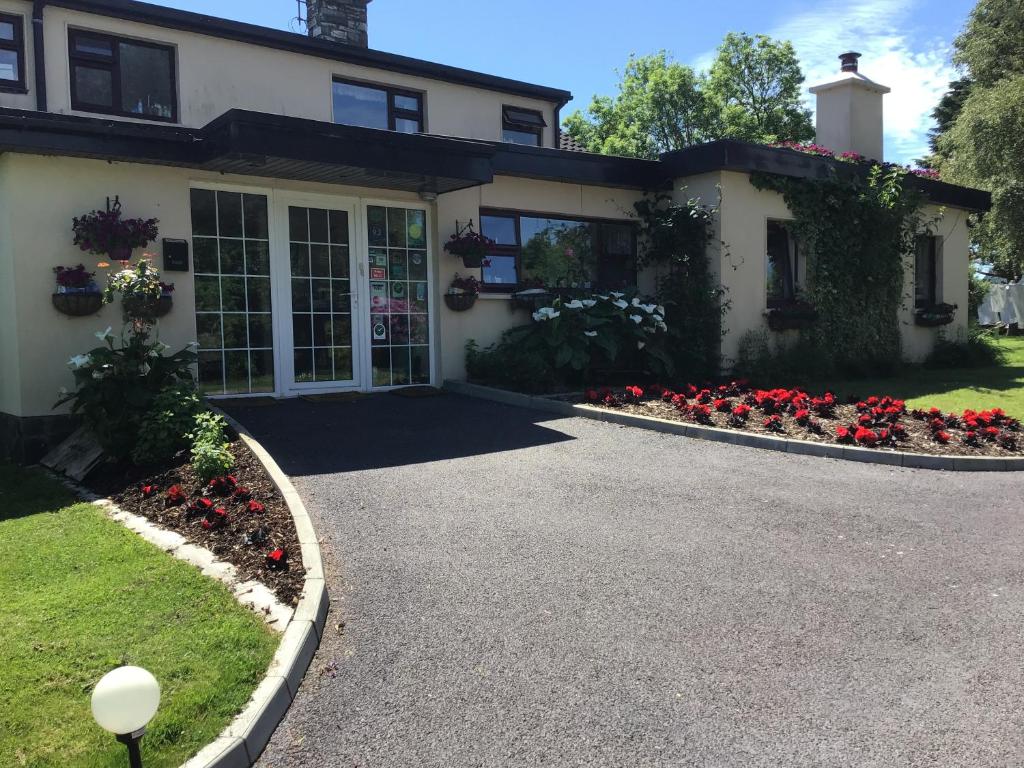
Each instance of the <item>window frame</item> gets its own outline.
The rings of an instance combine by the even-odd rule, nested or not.
[[[638,280],[640,271],[637,265],[639,228],[636,222],[626,219],[615,219],[599,217],[590,217],[568,214],[497,208],[479,208],[480,234],[484,232],[483,217],[490,217],[512,219],[514,223],[516,244],[512,245],[497,244],[489,250],[489,254],[501,256],[510,256],[515,257],[516,283],[488,283],[484,281],[483,269],[481,266],[481,284],[480,289],[481,293],[508,294],[523,290],[522,244],[521,221],[522,217],[577,222],[599,226],[604,225],[629,227],[632,236],[630,257],[633,262]],[[603,256],[604,244],[598,230],[595,234],[595,248],[601,249],[600,256]],[[560,289],[550,288],[556,291]]]
[[[146,121],[177,123],[179,119],[179,108],[176,46],[171,44],[75,27],[68,29],[68,66],[71,108],[76,111],[111,115]],[[121,81],[120,43],[127,43],[141,47],[146,47],[166,52],[170,58],[170,73],[171,117],[130,112],[119,107],[122,98]],[[81,101],[78,97],[75,70],[78,65],[100,69],[107,68],[111,74],[112,103],[110,108]],[[103,56],[77,52],[75,47],[76,39],[83,37],[109,42],[111,46],[111,55],[109,59]]]
[[[547,124],[542,111],[535,109],[502,104],[502,143],[511,143],[515,144],[518,142],[510,142],[505,139],[505,131],[514,131],[522,133],[530,133],[536,136],[536,147],[544,147],[544,130]],[[523,121],[516,121],[508,115],[511,110],[535,115],[539,122],[534,124]],[[531,146],[529,145],[518,144],[522,146]]]
[[[426,133],[425,108],[425,93],[386,84],[355,80],[335,75],[332,79],[332,122],[337,125],[351,125],[340,121],[335,111],[333,88],[335,84],[343,84],[382,91],[386,96],[388,131],[397,132],[395,126],[398,119],[416,120],[420,129],[414,133]],[[415,98],[419,105],[418,110],[409,110],[395,107],[394,102],[396,96]]]
[[[799,244],[787,225],[791,220],[767,218],[765,226],[765,304],[768,309],[773,309],[790,305],[799,300],[799,296],[801,288],[800,273],[800,257]],[[787,267],[788,275],[783,276],[783,295],[780,299],[771,295],[768,290],[768,267],[771,262],[771,256],[768,246],[769,229],[772,225],[779,226],[787,235]]]
[[[918,298],[919,277],[917,249],[915,247],[914,280],[914,305],[915,309],[927,308],[940,303],[938,270],[939,266],[939,237],[932,235],[924,234],[919,236],[919,241],[924,240],[928,242],[928,252],[926,257],[930,265],[929,283],[927,287],[927,298]]]
[[[17,93],[28,93],[25,67],[26,51],[25,30],[24,25],[25,17],[15,13],[0,12],[0,22],[12,24],[14,31],[14,39],[10,41],[0,39],[0,50],[15,51],[18,70],[18,80],[0,80],[0,92]]]

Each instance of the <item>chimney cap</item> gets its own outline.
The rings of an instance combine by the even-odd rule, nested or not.
[[[848,51],[838,55],[841,62],[841,72],[858,72],[858,61],[862,54],[854,51]]]

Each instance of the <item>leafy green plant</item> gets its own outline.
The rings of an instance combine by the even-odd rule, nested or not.
[[[225,474],[234,466],[235,460],[225,433],[226,423],[223,417],[205,410],[195,416],[193,430],[188,437],[192,441],[191,456],[191,466],[203,482]]]
[[[156,464],[170,459],[180,450],[188,445],[189,431],[193,428],[196,416],[202,408],[200,398],[194,386],[185,383],[165,389],[156,395],[144,420],[139,428],[138,439],[132,454],[132,460],[136,465]]]
[[[974,329],[966,337],[952,340],[942,336],[937,340],[931,353],[924,363],[925,367],[931,369],[966,368],[983,368],[1002,364],[1004,356],[1001,350],[993,342],[993,336],[990,332],[980,329]]]
[[[109,328],[95,335],[104,343],[87,353],[74,356],[69,361],[77,386],[76,391],[62,397],[54,407],[70,403],[72,412],[81,415],[107,454],[116,459],[128,458],[135,449],[141,427],[150,414],[153,403],[158,394],[171,387],[194,385],[191,369],[196,360],[196,353],[189,347],[168,356],[169,347],[161,342],[150,340],[147,330],[128,325],[118,339]]]

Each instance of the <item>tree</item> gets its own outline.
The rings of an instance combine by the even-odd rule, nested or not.
[[[1024,272],[1024,5],[1017,0],[980,0],[970,16],[963,32],[956,38],[954,60],[964,71],[966,85],[957,90],[954,83],[936,110],[937,127],[933,157],[946,180],[991,190],[993,198],[992,208],[973,230],[972,237],[979,260],[992,265],[992,272],[1009,279],[1018,279]],[[949,117],[943,110],[954,114],[951,124],[942,122]]]
[[[810,111],[803,106],[801,99],[801,85],[804,80],[794,48],[789,41],[775,41],[766,36],[728,33],[719,47],[717,57],[709,72],[708,94],[720,104],[724,136],[743,140],[766,143],[778,141],[811,141],[815,134]]]
[[[726,137],[762,142],[803,141],[814,137],[809,111],[800,106],[800,86],[804,79],[791,44],[764,37],[729,33],[723,41],[710,74],[700,73],[685,65],[673,61],[665,51],[643,57],[631,56],[620,76],[617,96],[595,96],[585,113],[577,111],[565,118],[562,129],[591,152],[653,158],[662,153]]]
[[[641,57],[631,56],[621,76],[616,97],[594,96],[586,115],[578,110],[566,118],[562,128],[578,142],[592,152],[648,158],[655,158],[661,153],[708,141],[721,135],[714,107],[702,90],[702,77],[689,67],[670,60],[668,54],[663,51],[656,54]]]

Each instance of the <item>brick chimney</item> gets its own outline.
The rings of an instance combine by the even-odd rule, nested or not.
[[[874,82],[859,72],[860,53],[850,51],[840,54],[841,70],[836,79],[813,87],[808,90],[816,96],[816,143],[826,147],[837,153],[854,152],[873,160],[883,160],[883,96],[892,89]]]
[[[367,5],[372,0],[307,0],[307,24],[309,36],[314,38],[367,48],[368,46],[367,15]]]

